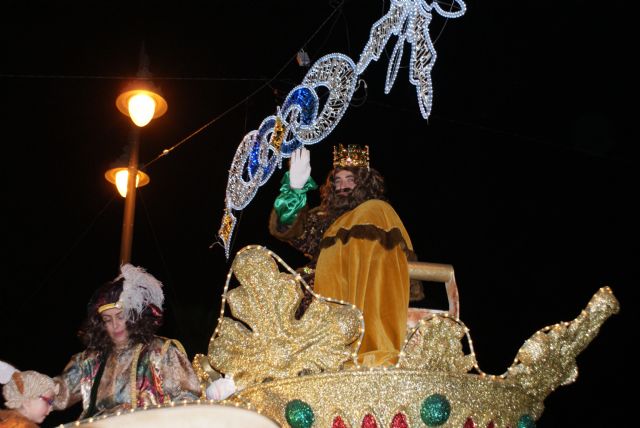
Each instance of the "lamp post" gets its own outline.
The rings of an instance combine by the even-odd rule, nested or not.
[[[116,104],[119,111],[132,119],[133,123],[130,140],[130,147],[129,160],[127,168],[118,168],[107,171],[105,175],[109,181],[117,183],[116,172],[122,177],[122,170],[126,171],[126,181],[125,202],[121,240],[120,265],[130,262],[135,212],[136,187],[149,183],[149,176],[138,170],[140,138],[140,129],[149,123],[152,119],[162,116],[167,110],[168,106],[166,102],[148,79],[150,76],[147,65],[147,57],[142,49],[141,54],[140,70],[138,74],[139,80],[134,81],[126,90],[117,97]]]

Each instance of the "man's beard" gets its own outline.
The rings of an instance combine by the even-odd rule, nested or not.
[[[333,199],[328,207],[329,215],[334,219],[358,206],[361,202],[356,199],[353,193],[353,189],[347,189],[340,192],[341,193],[336,192]]]

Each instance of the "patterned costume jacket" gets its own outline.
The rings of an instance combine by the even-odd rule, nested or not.
[[[60,385],[60,391],[54,402],[54,409],[65,409],[82,400],[83,410],[81,418],[103,414],[131,408],[167,403],[171,401],[190,400],[200,398],[200,386],[196,375],[181,344],[177,341],[156,336],[149,344],[133,344],[121,350],[114,350],[107,357],[103,374],[98,387],[95,403],[96,414],[88,415],[87,411],[90,405],[91,391],[103,357],[98,353],[85,351],[73,356],[61,375],[53,379]]]

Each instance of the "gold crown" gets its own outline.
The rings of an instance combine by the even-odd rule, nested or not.
[[[369,149],[368,145],[362,146],[350,144],[345,148],[342,144],[338,144],[338,146],[334,146],[333,155],[333,167],[364,167],[369,168]]]
[[[376,426],[380,427],[421,426],[449,428],[466,426],[533,427],[544,410],[543,401],[557,387],[574,381],[577,374],[576,358],[598,333],[600,327],[609,316],[619,311],[619,304],[609,287],[600,288],[577,318],[541,329],[528,339],[518,352],[511,367],[502,375],[489,375],[479,369],[467,327],[458,319],[448,314],[434,314],[421,320],[408,333],[397,364],[392,367],[364,367],[358,365],[356,355],[364,327],[361,313],[355,306],[316,295],[302,318],[296,321],[294,313],[302,297],[300,289],[301,277],[272,252],[261,246],[248,246],[237,253],[227,278],[222,299],[222,311],[209,345],[208,355],[197,354],[192,362],[204,387],[222,373],[233,378],[238,388],[236,393],[220,403],[251,407],[286,428]],[[224,317],[225,301],[236,319]],[[234,274],[240,285],[228,290]],[[465,354],[462,339],[466,337],[470,352]],[[289,273],[279,271],[278,261]]]

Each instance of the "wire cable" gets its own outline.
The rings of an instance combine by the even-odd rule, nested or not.
[[[23,79],[40,79],[83,80],[140,80],[140,76],[112,76],[90,75],[49,75],[27,74],[0,74],[0,78]],[[231,82],[236,81],[240,82],[251,81],[264,81],[268,80],[267,78],[253,77],[242,77],[238,78],[222,77],[181,77],[159,76],[153,76],[153,80],[168,80],[191,81],[212,81]]]
[[[183,144],[231,112],[268,86],[284,71],[289,64],[295,60],[297,53],[307,45],[311,41],[340,8],[335,8],[329,15],[303,44],[300,49],[296,50],[296,53],[289,58],[285,63],[276,73],[273,77],[260,86],[250,94],[227,109],[222,113],[203,125],[169,148],[164,150],[150,161],[143,165],[143,169],[154,163],[161,158],[164,157]]]
[[[115,199],[116,196],[112,197],[94,217],[92,221],[88,225],[78,236],[64,254],[44,276],[44,277],[36,286],[31,289],[31,293],[25,298],[18,299],[18,304],[14,301],[6,302],[16,305],[13,309],[13,312],[2,310],[0,313],[19,313],[23,311],[24,305],[34,301],[38,295],[51,279],[60,269],[70,256],[75,248],[81,243],[93,228],[98,220],[112,203]]]

